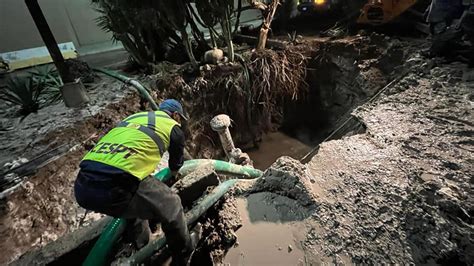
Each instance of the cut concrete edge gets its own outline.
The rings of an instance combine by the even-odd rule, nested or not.
[[[44,265],[52,262],[58,258],[70,252],[86,242],[92,240],[100,235],[107,224],[111,221],[112,217],[105,217],[88,226],[81,228],[60,238],[57,240],[52,242],[41,248],[25,253],[18,259],[9,265]]]
[[[172,190],[178,194],[181,199],[183,205],[186,206],[192,204],[196,200],[201,197],[208,187],[217,186],[220,182],[219,178],[213,167],[209,164],[204,164],[204,165],[197,168],[197,169],[178,181],[172,186]]]

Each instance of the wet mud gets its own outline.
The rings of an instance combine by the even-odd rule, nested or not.
[[[282,132],[274,132],[263,135],[262,142],[258,145],[258,149],[254,149],[247,152],[252,160],[253,162],[253,166],[258,169],[263,170],[267,169],[268,167],[280,157],[285,155],[293,158],[298,159],[302,157],[311,150],[313,146],[307,144],[296,138],[294,138]]]
[[[473,107],[472,96],[474,81],[469,75],[473,72],[465,65],[456,63],[445,64],[436,60],[427,60],[415,54],[404,66],[409,70],[407,75],[385,91],[381,97],[356,109],[353,114],[365,128],[365,132],[322,143],[318,153],[305,165],[287,157],[282,157],[266,170],[261,179],[239,183],[233,192],[243,219],[243,227],[236,231],[238,246],[229,250],[224,261],[233,265],[252,265],[256,262],[264,264],[265,255],[256,256],[254,251],[258,245],[260,254],[269,254],[271,264],[279,266],[278,254],[270,243],[282,240],[279,236],[268,237],[264,242],[261,237],[250,240],[250,235],[259,234],[251,231],[260,226],[281,226],[278,216],[279,197],[295,204],[292,210],[302,209],[302,216],[292,228],[297,228],[302,224],[307,230],[301,242],[305,265],[326,263],[335,264],[349,264],[353,263],[372,264],[384,263],[445,264],[470,265],[474,259],[472,217],[474,210],[472,184],[473,163],[472,158]],[[282,238],[288,240],[291,233],[282,227]],[[277,223],[264,224],[275,218]],[[269,206],[274,209],[266,217]],[[273,195],[270,201],[263,195]],[[283,207],[283,213],[292,213]]]
[[[472,101],[468,99],[472,93],[473,83],[462,81],[462,72],[470,72],[464,64],[453,64],[435,67],[436,62],[414,56],[407,66],[412,72],[390,89],[379,100],[358,109],[354,113],[367,128],[366,133],[323,143],[318,153],[307,166],[314,179],[311,189],[317,193],[318,210],[313,220],[315,231],[308,236],[306,245],[328,257],[328,262],[343,263],[348,260],[355,263],[416,263],[442,263],[472,264],[474,259],[472,219],[473,208],[472,187],[472,146],[473,116]]]
[[[238,241],[233,248],[229,250],[222,264],[237,265],[303,265],[304,259],[304,254],[300,242],[303,240],[307,230],[303,222],[298,222],[298,216],[303,216],[298,209],[298,205],[290,200],[280,196],[275,196],[270,193],[259,193],[253,194],[246,198],[237,198],[237,206],[242,222],[242,227],[236,233]]]
[[[268,245],[269,254],[285,253],[291,259],[303,264],[334,263],[473,263],[472,215],[474,215],[471,184],[472,168],[472,80],[465,79],[466,66],[450,65],[410,55],[415,45],[374,34],[333,40],[311,40],[294,50],[307,57],[305,81],[308,94],[293,101],[279,99],[272,112],[263,114],[261,109],[251,118],[246,111],[248,96],[241,83],[222,83],[229,78],[240,79],[234,68],[227,65],[214,67],[202,77],[192,80],[178,72],[157,74],[146,79],[155,91],[153,96],[158,99],[172,96],[183,100],[194,123],[188,126],[189,137],[187,147],[195,157],[204,158],[223,156],[217,138],[208,125],[210,118],[219,113],[228,113],[235,121],[231,130],[238,147],[250,148],[260,141],[266,132],[282,128],[295,140],[276,133],[265,136],[260,148],[265,154],[253,153],[259,168],[265,169],[285,149],[285,154],[296,158],[317,140],[323,139],[339,122],[352,114],[357,117],[365,130],[340,139],[323,143],[314,158],[306,165],[288,157],[281,157],[267,169],[263,177],[257,180],[241,182],[202,219],[205,237],[197,253],[199,262],[220,263],[229,260],[246,263],[254,260],[253,245],[245,244],[255,225],[282,229],[282,251]],[[144,108],[136,94],[121,94],[117,92],[108,100],[92,106],[85,122],[78,123],[77,111],[69,110],[64,116],[59,108],[51,107],[54,114],[68,117],[67,123],[56,126],[54,119],[40,119],[44,114],[29,118],[33,122],[27,125],[2,120],[2,137],[8,137],[7,149],[1,151],[4,158],[18,157],[28,152],[38,154],[46,148],[69,142],[83,142],[82,146],[42,168],[3,202],[0,230],[3,242],[0,264],[11,261],[26,251],[40,247],[100,217],[95,214],[87,214],[75,204],[72,189],[78,163],[85,151],[103,134],[125,116]],[[372,96],[401,70],[407,69],[409,74],[376,101],[353,110]],[[293,227],[307,230],[305,236],[293,236]],[[35,136],[33,143],[18,137],[18,133]],[[284,52],[277,52],[267,60],[285,57]],[[300,129],[305,124],[304,134],[299,136],[291,129]],[[234,246],[236,242],[242,242],[238,252]],[[112,84],[118,92],[122,85]],[[290,218],[280,215],[291,212]],[[294,88],[283,95],[295,93]],[[288,254],[288,245],[294,249]],[[222,84],[234,84],[228,88]],[[260,246],[267,247],[263,240]]]

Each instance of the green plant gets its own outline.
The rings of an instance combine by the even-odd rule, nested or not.
[[[22,116],[26,116],[33,112],[37,112],[40,108],[40,97],[45,88],[43,84],[35,82],[31,75],[26,77],[12,77],[7,80],[5,87],[1,87],[0,92],[0,99],[14,105],[19,105],[21,108],[19,112]]]
[[[232,15],[235,13],[234,0],[204,0],[196,2],[196,9],[200,17],[195,16],[197,20],[201,19],[203,26],[207,27],[209,31],[213,47],[217,48],[216,36],[220,36],[219,35],[214,28],[217,23],[220,23],[222,31],[222,35],[221,35],[224,40],[228,50],[228,56],[230,61],[234,61],[234,52],[232,39],[233,31],[231,27],[231,23]],[[238,8],[236,23],[238,23],[240,15],[241,0],[239,0],[237,8]]]
[[[217,47],[218,38],[224,40],[227,46],[229,59],[233,60],[233,49],[232,36],[237,27],[242,9],[242,0],[237,0],[237,8],[233,0],[205,0],[193,1],[189,0],[159,1],[144,0],[140,1],[118,0],[91,0],[101,15],[96,22],[104,30],[112,33],[114,40],[121,41],[124,46],[130,53],[135,61],[140,65],[149,69],[155,64],[162,61],[169,60],[179,63],[180,60],[173,60],[172,55],[181,54],[184,50],[193,65],[197,66],[195,55],[211,49],[199,24],[208,29],[211,37],[212,46]],[[219,23],[223,33],[218,33],[213,27]],[[234,17],[236,24],[233,31],[231,22]]]
[[[97,21],[98,25],[104,30],[112,33],[114,40],[121,41],[124,46],[130,53],[135,61],[140,65],[148,68],[160,61],[166,60],[169,53],[173,51],[181,51],[185,50],[192,63],[196,64],[190,37],[193,37],[200,47],[209,47],[204,37],[203,33],[198,27],[192,17],[190,2],[185,0],[165,1],[139,1],[117,0],[91,0],[95,6],[97,11],[101,14]]]
[[[10,104],[20,106],[19,114],[23,116],[26,116],[37,111],[46,105],[57,102],[61,99],[60,87],[63,85],[58,73],[52,66],[43,66],[42,67],[38,67],[29,72],[29,76],[13,76],[6,80],[6,86],[0,87],[0,98]]]
[[[47,103],[53,103],[57,102],[61,100],[61,94],[60,89],[63,84],[59,75],[56,69],[52,66],[46,65],[47,66],[42,66],[34,68],[30,73],[34,83],[45,88],[42,89],[42,95]]]

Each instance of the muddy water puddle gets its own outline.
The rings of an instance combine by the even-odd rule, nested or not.
[[[296,159],[300,159],[302,157],[310,151],[311,151],[312,147],[306,144],[295,138],[289,136],[282,132],[273,132],[263,136],[262,142],[257,150],[248,151],[249,156],[254,162],[254,166],[255,168],[263,170],[269,167],[278,158],[282,156],[289,156]]]
[[[300,244],[304,239],[307,231],[303,220],[306,216],[303,210],[299,209],[292,200],[270,193],[259,193],[250,195],[248,198],[241,198],[237,199],[237,205],[242,221],[242,227],[236,232],[237,236],[238,245],[230,250],[228,252],[223,265],[303,265],[305,260],[305,255]]]

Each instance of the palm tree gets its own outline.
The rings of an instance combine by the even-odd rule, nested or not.
[[[200,47],[210,48],[205,39],[204,34],[198,27],[196,23],[200,23],[209,29],[213,48],[217,46],[217,39],[219,35],[214,28],[219,22],[222,28],[222,36],[228,48],[228,56],[233,62],[234,54],[232,39],[231,19],[234,14],[234,0],[199,0],[195,2],[197,14],[191,4],[191,0],[142,0],[138,1],[120,0],[91,0],[102,15],[98,20],[98,24],[105,30],[111,32],[114,39],[122,42],[124,46],[131,54],[134,60],[139,64],[146,67],[164,60],[168,51],[175,49],[184,49],[194,67],[198,64],[194,54],[191,35]]]

